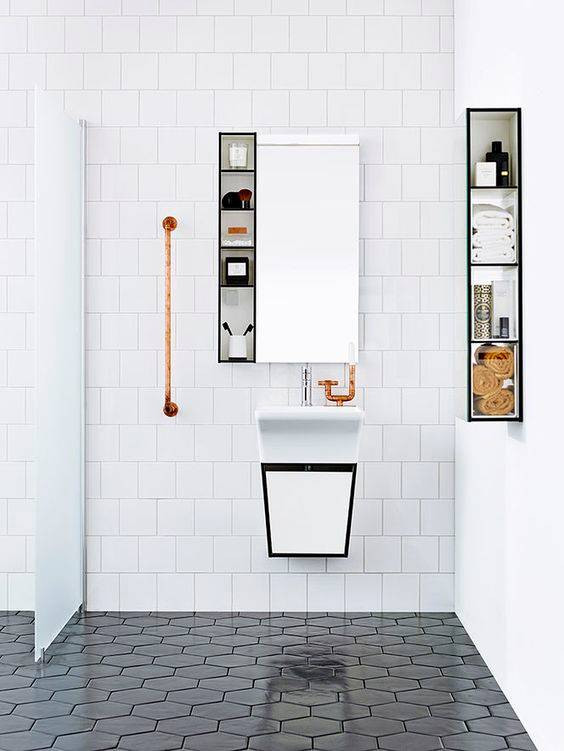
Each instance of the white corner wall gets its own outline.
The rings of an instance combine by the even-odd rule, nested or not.
[[[564,702],[564,654],[552,637],[564,621],[564,600],[562,593],[564,508],[561,409],[559,376],[564,370],[564,355],[560,340],[564,270],[557,218],[561,212],[564,155],[559,147],[564,108],[559,92],[563,58],[561,38],[564,10],[556,3],[511,2],[511,45],[516,52],[509,82],[507,64],[490,45],[484,45],[480,28],[465,21],[467,8],[455,16],[457,55],[459,42],[468,69],[460,76],[460,60],[457,65],[457,100],[460,106],[523,106],[524,351],[524,423],[500,427],[469,424],[457,421],[456,428],[456,609],[540,751],[562,751],[561,713]],[[499,27],[509,16],[485,0],[472,0],[471,6],[489,24]]]

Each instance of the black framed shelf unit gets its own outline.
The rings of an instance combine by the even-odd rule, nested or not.
[[[467,140],[467,420],[472,421],[523,421],[522,262],[522,195],[521,108],[471,108],[466,110]]]
[[[256,286],[256,132],[219,132],[218,187],[218,362],[255,362]]]

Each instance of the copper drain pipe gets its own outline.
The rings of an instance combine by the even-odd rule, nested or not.
[[[168,216],[163,220],[162,225],[165,231],[165,402],[163,408],[164,414],[169,417],[173,417],[177,415],[179,409],[177,404],[171,401],[171,232],[175,230],[177,226],[177,221],[173,216]]]
[[[344,402],[350,401],[355,398],[356,382],[356,364],[348,364],[349,376],[349,384],[348,393],[339,395],[332,393],[332,386],[338,386],[338,381],[330,380],[326,380],[318,381],[318,385],[325,387],[325,396],[328,401],[336,402],[338,407],[342,407]]]

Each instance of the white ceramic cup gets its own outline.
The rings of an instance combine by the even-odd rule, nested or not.
[[[247,354],[246,337],[241,335],[234,335],[229,338],[229,359],[236,359],[238,360],[243,359],[247,360]]]

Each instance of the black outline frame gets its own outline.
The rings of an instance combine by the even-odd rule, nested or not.
[[[219,131],[218,136],[218,271],[218,314],[217,331],[218,363],[230,363],[234,361],[221,357],[222,289],[253,289],[252,315],[253,331],[253,338],[252,357],[237,362],[256,363],[256,332],[257,328],[256,315],[256,303],[257,255],[256,251],[257,243],[257,227],[256,214],[257,200],[256,196],[257,178],[257,132],[244,132],[240,131],[228,132]],[[254,198],[252,211],[253,221],[253,246],[221,248],[221,220],[223,208],[221,204],[222,178],[222,173],[239,173],[254,174]],[[222,251],[227,249],[231,251],[238,250],[247,251],[253,262],[253,284],[243,285],[230,285],[222,284]],[[236,170],[222,170],[222,138],[234,136],[248,137],[253,137],[253,161],[254,169]]]
[[[502,107],[498,108],[466,108],[466,160],[467,164],[466,191],[467,217],[467,359],[466,372],[467,412],[466,421],[471,422],[523,422],[523,292],[522,278],[523,256],[522,228],[523,224],[522,199],[523,184],[522,179],[522,107]],[[518,222],[516,228],[517,262],[508,264],[473,264],[472,259],[472,191],[477,189],[472,183],[471,140],[471,121],[473,113],[515,113],[517,120],[517,163],[513,168],[516,172],[517,178],[514,185],[499,189],[515,189],[518,217]],[[513,344],[517,350],[517,389],[519,412],[516,416],[492,416],[474,417],[473,412],[472,373],[472,346],[476,343],[472,339],[473,318],[472,301],[472,268],[482,266],[512,267],[517,269],[517,296],[518,338],[505,340],[508,344]],[[483,189],[496,189],[492,187]],[[488,340],[481,342],[487,344]]]
[[[357,463],[332,464],[322,463],[303,464],[299,463],[261,463],[261,468],[264,504],[267,536],[268,556],[272,558],[279,557],[336,557],[343,558],[348,557],[350,540],[356,479]],[[268,500],[267,478],[266,473],[275,471],[306,472],[345,472],[351,474],[351,487],[345,537],[344,553],[329,552],[325,553],[296,553],[292,552],[282,553],[273,553],[272,548],[271,527]]]

